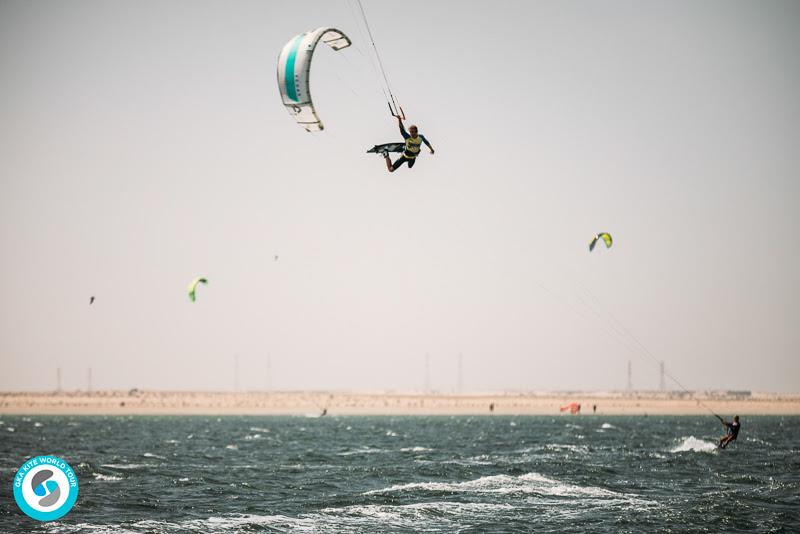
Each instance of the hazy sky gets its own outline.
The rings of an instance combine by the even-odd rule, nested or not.
[[[364,152],[374,144],[398,140],[351,3],[345,0],[294,3],[273,1],[39,2],[0,0],[0,390],[54,389],[59,365],[65,389],[84,388],[89,365],[96,388],[232,389],[237,354],[242,389],[418,389],[423,386],[425,353],[430,354],[430,386],[441,391],[455,388],[457,355],[463,354],[464,389],[624,389],[629,359],[637,388],[658,387],[658,367],[622,330],[623,326],[688,387],[800,391],[800,3],[795,1],[543,2],[363,2],[391,82],[408,116],[438,149],[432,158],[425,150],[414,169],[388,174],[381,158]],[[321,48],[313,61],[311,89],[326,131],[310,135],[297,126],[281,104],[274,71],[279,50],[296,33],[331,25],[350,35],[356,46],[337,53]],[[614,248],[588,253],[588,239],[601,230],[614,234]],[[210,279],[191,304],[185,286],[198,274]]]

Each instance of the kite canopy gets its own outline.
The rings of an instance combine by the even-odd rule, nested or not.
[[[599,239],[602,239],[608,249],[611,247],[613,242],[612,237],[609,233],[603,232],[598,234],[590,241],[589,248],[592,252],[596,244]]]
[[[572,414],[574,415],[578,413],[580,413],[581,407],[582,406],[578,403],[573,402],[566,405],[560,406],[559,411],[561,412],[568,411]]]
[[[316,113],[311,97],[309,84],[311,62],[317,43],[321,40],[336,51],[351,46],[351,40],[342,32],[334,28],[322,27],[299,35],[290,40],[283,48],[279,56],[277,66],[277,78],[282,100],[290,114],[295,117],[296,121],[308,131],[318,131],[324,128],[322,123]]]
[[[201,283],[207,285],[207,279],[201,277],[197,277],[191,281],[188,287],[188,295],[191,301],[195,303],[195,292],[197,285]]]

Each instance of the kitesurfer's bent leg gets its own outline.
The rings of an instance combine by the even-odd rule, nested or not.
[[[415,159],[411,158],[407,158],[402,154],[393,164],[388,155],[385,155],[385,161],[389,172],[393,172],[405,163],[408,163],[409,168],[413,167]]]

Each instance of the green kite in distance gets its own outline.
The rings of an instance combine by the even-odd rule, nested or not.
[[[590,242],[589,247],[590,252],[593,251],[598,240],[601,239],[605,242],[607,248],[611,247],[613,242],[612,237],[609,233],[601,232],[596,235]]]
[[[197,285],[201,283],[206,285],[208,280],[202,277],[197,277],[191,281],[188,287],[188,295],[191,301],[195,303],[196,296],[195,298],[195,293]]]

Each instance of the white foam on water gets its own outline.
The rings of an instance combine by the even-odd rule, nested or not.
[[[238,450],[238,446],[234,444],[229,444],[225,446],[225,449],[230,450]]]
[[[379,527],[410,532],[420,531],[422,524],[426,530],[454,532],[459,530],[472,520],[485,520],[489,518],[496,522],[512,515],[519,507],[508,503],[454,502],[431,501],[399,505],[377,504],[325,508],[316,512],[300,514],[296,517],[279,514],[272,515],[234,514],[182,521],[144,520],[126,525],[94,525],[83,523],[64,526],[56,522],[45,525],[51,532],[87,532],[110,533],[147,532],[162,533],[169,532],[222,533],[261,530],[312,533],[324,532],[347,533],[359,533]],[[536,503],[524,502],[525,509],[532,504],[543,504],[547,507],[536,511],[544,515],[579,516],[587,511],[569,502],[544,499]]]
[[[94,478],[99,481],[119,481],[123,480],[123,477],[121,477],[110,475],[106,475],[99,473],[94,473]]]
[[[268,433],[270,432],[270,429],[266,428],[258,427],[250,427],[249,430],[253,432]]]
[[[557,451],[562,450],[580,454],[588,454],[589,451],[588,446],[583,445],[561,444],[548,444],[544,447],[549,450],[555,450]]]
[[[616,429],[617,427],[609,423],[603,423],[601,426],[602,429]]]
[[[715,453],[717,449],[717,443],[701,440],[692,436],[684,438],[677,446],[669,451],[673,453],[684,452],[694,452]]]
[[[431,461],[426,463],[437,465],[448,464],[466,466],[489,465],[495,465],[495,461],[485,460],[483,456],[479,456],[463,459],[455,459],[440,461]]]
[[[365,492],[364,495],[417,491],[441,492],[453,494],[461,493],[468,494],[530,494],[549,497],[567,497],[605,499],[621,499],[629,501],[637,498],[635,495],[629,495],[594,486],[582,486],[563,482],[532,472],[520,476],[498,475],[485,476],[472,480],[460,482],[419,482],[396,485],[381,489]]]
[[[146,451],[143,455],[143,457],[148,458],[152,458],[157,459],[166,460],[166,458],[162,456],[153,453],[147,452]]]
[[[133,526],[138,529],[145,528],[156,532],[171,529],[189,532],[238,532],[264,528],[280,531],[305,532],[362,532],[369,527],[381,525],[395,529],[403,529],[410,532],[418,531],[421,524],[441,530],[455,531],[463,522],[465,516],[484,517],[488,515],[497,515],[516,508],[507,504],[441,502],[426,502],[403,505],[353,505],[340,508],[326,508],[314,513],[301,514],[297,517],[282,515],[234,515],[187,521],[178,524],[153,521],[141,521]]]
[[[433,449],[425,447],[419,446],[415,446],[413,447],[405,447],[400,449],[401,452],[426,452],[433,451]]]
[[[123,470],[155,467],[153,464],[101,464],[101,467],[105,467],[113,469],[123,469]]]
[[[357,455],[370,454],[385,453],[390,451],[383,449],[367,447],[362,447],[357,449],[345,451],[337,453],[338,456],[348,456]]]

